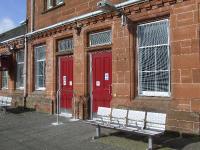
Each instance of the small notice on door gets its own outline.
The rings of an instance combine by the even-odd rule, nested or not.
[[[109,73],[105,73],[104,78],[104,80],[109,80]]]
[[[69,81],[69,85],[72,86],[72,81]]]
[[[63,85],[66,86],[66,82],[67,78],[66,76],[63,76]]]
[[[100,81],[96,81],[96,86],[100,87],[98,86],[100,86]]]

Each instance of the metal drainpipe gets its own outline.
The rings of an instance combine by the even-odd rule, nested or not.
[[[31,0],[31,32],[35,31],[34,30],[34,21],[35,15],[34,17],[35,13],[35,0]]]
[[[27,38],[25,35],[25,42],[24,46],[25,44],[24,48],[25,46],[24,51],[24,93],[23,97],[24,101],[24,108],[26,108],[26,104],[27,90]]]
[[[28,65],[27,62],[28,64],[27,59],[27,54],[28,50],[27,41],[27,37],[25,34],[24,45],[24,74],[23,72],[24,76],[24,87],[23,102],[24,108],[26,108],[26,104],[27,90],[27,67]],[[35,0],[31,0],[31,32],[35,31],[34,30],[34,10]],[[28,33],[28,24],[26,20],[26,33]]]

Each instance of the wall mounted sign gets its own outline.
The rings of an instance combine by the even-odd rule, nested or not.
[[[63,76],[63,85],[66,86],[66,85],[67,81],[66,83],[67,77],[65,76]]]
[[[69,81],[69,85],[72,86],[72,81]]]
[[[109,73],[105,73],[104,78],[104,80],[109,80]]]
[[[96,86],[99,87],[100,85],[100,81],[96,81]]]

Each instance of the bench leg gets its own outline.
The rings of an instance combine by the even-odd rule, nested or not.
[[[97,125],[96,128],[96,137],[99,138],[101,133],[101,129],[99,125]]]
[[[153,141],[152,136],[149,136],[148,139],[148,150],[152,150],[153,148]]]

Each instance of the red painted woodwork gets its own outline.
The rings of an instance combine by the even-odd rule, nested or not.
[[[92,54],[92,69],[93,87],[93,112],[97,112],[98,107],[101,106],[106,107],[110,107],[110,102],[112,98],[112,86],[111,88],[112,80],[112,53],[110,52],[104,52],[100,53],[96,53]]]
[[[61,105],[61,109],[71,109],[72,107],[73,88],[73,57],[71,56],[67,56],[69,57],[61,57],[60,60],[60,86],[61,90],[60,95]]]
[[[10,58],[9,60],[10,57],[2,57],[4,58],[0,58],[0,69],[3,70],[8,70],[10,62],[9,63]]]

